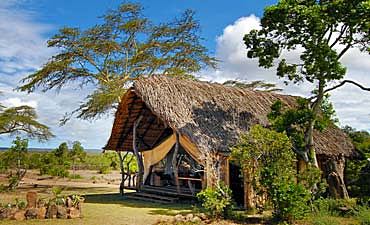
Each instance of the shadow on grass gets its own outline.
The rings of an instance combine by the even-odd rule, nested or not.
[[[116,204],[124,207],[139,208],[155,208],[152,210],[150,210],[149,214],[154,215],[164,215],[173,216],[179,214],[184,214],[189,213],[193,211],[193,206],[190,204],[181,204],[177,203],[169,204],[164,204],[148,202],[144,201],[127,199],[125,196],[122,196],[118,193],[109,193],[107,194],[90,194],[84,195],[86,203],[105,204]]]

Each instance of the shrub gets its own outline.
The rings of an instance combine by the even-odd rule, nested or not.
[[[98,173],[101,174],[109,174],[110,172],[110,166],[106,165],[103,165],[99,167]]]
[[[231,210],[233,205],[232,202],[232,196],[231,189],[225,185],[222,184],[217,187],[213,188],[207,188],[199,193],[198,192],[197,197],[201,203],[202,206],[205,211],[208,215],[218,218],[222,217],[226,217]]]
[[[357,208],[357,211],[355,215],[357,219],[360,223],[360,225],[369,225],[370,223],[370,208],[362,206],[361,206]]]
[[[288,221],[288,222],[305,217],[310,210],[309,203],[311,198],[310,189],[311,184],[315,182],[311,180],[317,177],[316,171],[311,172],[303,177],[301,182],[297,183],[296,179],[295,160],[296,156],[292,149],[292,145],[290,140],[285,134],[270,130],[259,125],[252,127],[248,134],[242,135],[237,145],[232,150],[233,158],[238,161],[244,170],[249,171],[253,171],[250,181],[257,193],[266,193],[273,205],[274,211],[274,217],[280,221]]]
[[[353,213],[356,208],[356,200],[354,199],[332,199],[328,198],[330,199],[319,199],[313,202],[313,209],[316,215],[320,215],[320,214],[324,215],[339,216],[344,216],[353,215]]]
[[[82,179],[83,177],[81,175],[77,174],[76,174],[69,175],[69,178],[72,179]]]

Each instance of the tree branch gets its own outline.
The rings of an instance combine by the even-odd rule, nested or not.
[[[325,90],[324,93],[326,93],[338,88],[342,86],[347,83],[353,84],[354,85],[358,87],[363,90],[368,91],[370,91],[370,87],[365,87],[362,85],[354,81],[350,80],[345,80],[343,81],[339,84],[335,86]]]

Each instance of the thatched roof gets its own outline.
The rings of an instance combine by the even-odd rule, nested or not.
[[[171,78],[161,76],[140,79],[135,82],[133,86],[123,97],[118,109],[110,138],[105,149],[121,151],[130,151],[132,147],[132,130],[133,122],[141,115],[144,116],[138,131],[143,140],[143,149],[149,149],[156,145],[165,136],[171,134],[171,128],[186,136],[202,151],[209,149],[225,152],[229,152],[229,147],[235,144],[240,134],[247,131],[254,124],[268,125],[267,115],[270,111],[271,105],[278,99],[291,108],[296,104],[296,97],[224,86],[219,84]],[[348,137],[338,127],[332,126],[321,133],[316,132],[314,136],[315,146],[317,153],[323,155],[337,155],[341,153],[348,157],[353,154],[354,148]]]

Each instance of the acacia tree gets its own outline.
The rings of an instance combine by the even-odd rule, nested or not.
[[[24,106],[12,107],[6,108],[0,104],[0,135],[10,134],[11,135],[16,135],[24,133],[30,138],[35,138],[41,141],[47,140],[54,136],[51,132],[48,126],[42,124],[37,121],[37,115],[35,109],[29,106],[23,105]]]
[[[317,86],[313,92],[314,96],[309,99],[307,106],[312,116],[309,117],[304,133],[305,147],[302,153],[304,159],[311,164],[317,166],[317,161],[315,151],[313,147],[313,131],[326,93],[338,88],[347,83],[354,84],[362,89],[370,91],[369,89],[354,81],[345,79],[346,68],[341,61],[342,57],[352,48],[356,48],[365,53],[370,53],[370,4],[368,0],[280,0],[277,4],[266,8],[261,23],[261,29],[252,31],[244,36],[244,41],[249,53],[248,58],[258,58],[260,66],[266,68],[274,67],[275,60],[278,60],[277,77],[286,78],[292,83],[308,82]],[[286,54],[299,54],[300,62],[290,62],[282,55],[283,49]],[[339,84],[330,87],[336,80]]]
[[[85,30],[68,27],[63,28],[53,37],[48,42],[48,47],[56,48],[60,51],[54,56],[39,70],[23,79],[23,85],[18,88],[22,91],[32,92],[39,88],[44,91],[61,88],[71,82],[75,82],[82,87],[89,85],[95,89],[80,106],[73,112],[68,114],[67,119],[77,112],[77,118],[86,119],[94,119],[107,112],[119,102],[120,98],[136,78],[156,75],[175,76],[185,78],[193,77],[193,73],[207,66],[215,67],[216,59],[207,55],[207,49],[201,45],[201,39],[199,35],[199,24],[194,18],[194,12],[190,10],[185,11],[181,16],[172,21],[159,24],[155,24],[143,15],[143,7],[137,3],[123,3],[115,10],[108,11],[103,17],[103,22]]]

